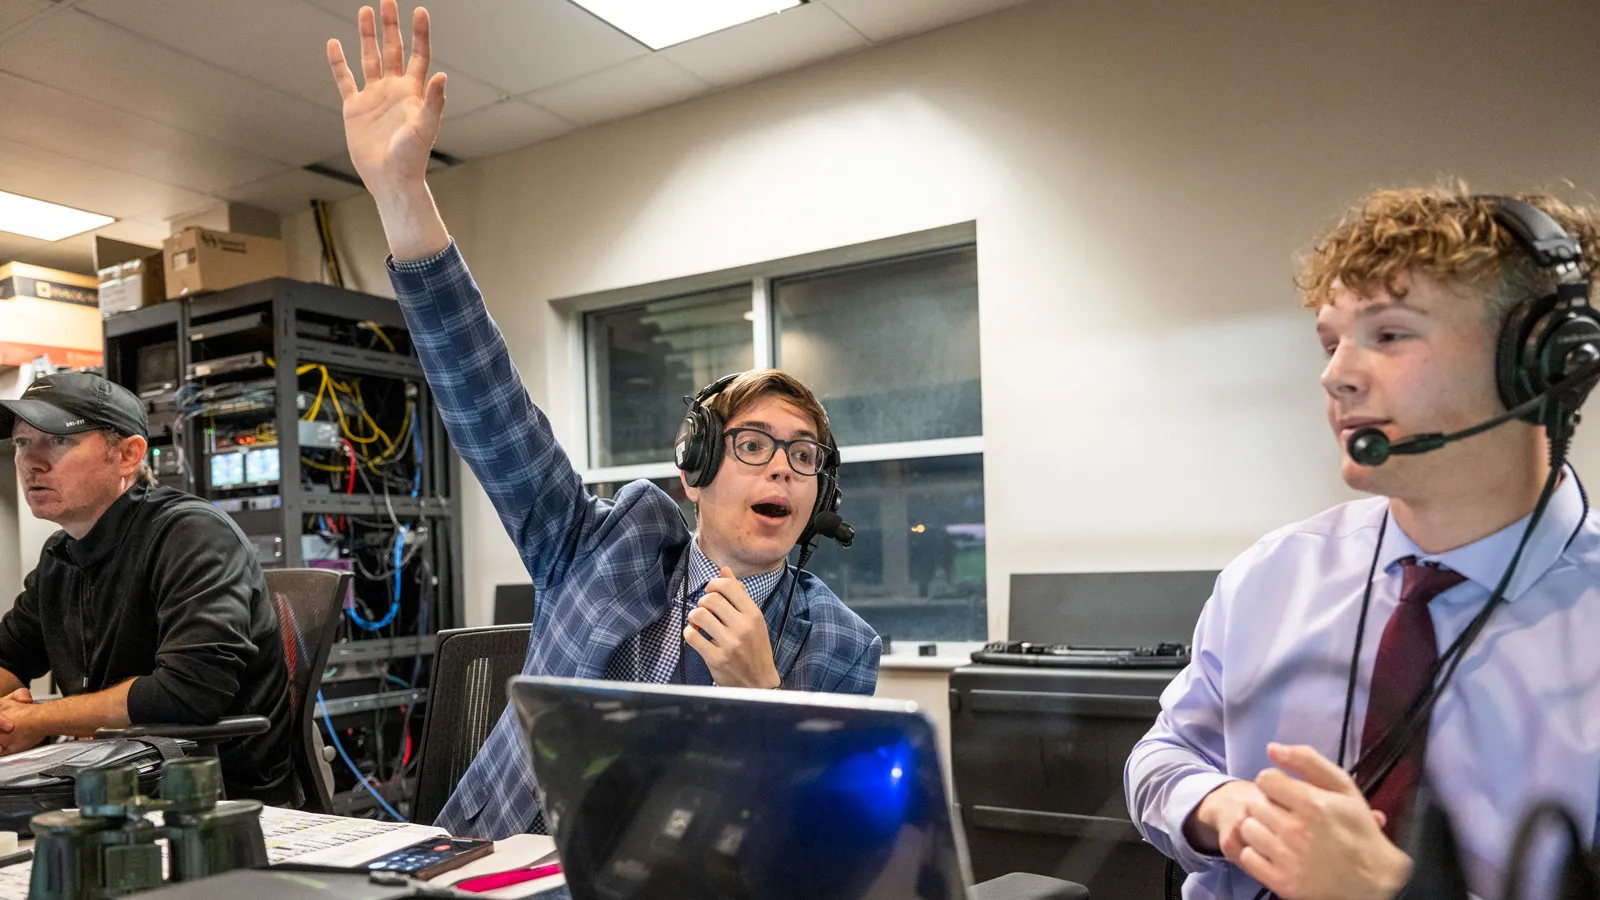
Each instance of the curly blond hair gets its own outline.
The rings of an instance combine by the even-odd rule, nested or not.
[[[1461,292],[1485,296],[1491,317],[1497,321],[1522,299],[1553,290],[1555,275],[1537,267],[1513,235],[1494,220],[1490,203],[1484,197],[1471,194],[1462,182],[1444,186],[1375,191],[1349,210],[1342,221],[1301,257],[1296,281],[1307,307],[1316,310],[1330,302],[1336,286],[1343,285],[1364,298],[1381,289],[1397,297],[1404,296],[1403,274],[1421,273]],[[1549,195],[1535,193],[1516,196],[1550,214],[1581,244],[1585,274],[1594,293],[1600,250],[1600,214],[1592,207],[1571,205]]]

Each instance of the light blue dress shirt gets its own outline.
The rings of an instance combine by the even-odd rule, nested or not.
[[[1127,761],[1124,784],[1132,818],[1146,839],[1193,874],[1183,888],[1186,900],[1252,900],[1261,885],[1221,857],[1198,853],[1183,837],[1183,823],[1208,792],[1231,779],[1251,779],[1270,765],[1267,742],[1307,744],[1336,760],[1350,663],[1368,573],[1377,550],[1378,566],[1358,672],[1345,767],[1358,757],[1372,669],[1382,632],[1400,598],[1402,557],[1436,562],[1468,578],[1429,605],[1441,651],[1461,634],[1497,585],[1526,527],[1526,519],[1482,540],[1442,554],[1424,554],[1390,517],[1380,548],[1376,547],[1388,500],[1375,497],[1345,504],[1266,536],[1222,571],[1196,628],[1192,661],[1162,694],[1162,713]],[[1433,710],[1424,774],[1455,822],[1473,892],[1484,897],[1496,897],[1514,830],[1530,802],[1554,798],[1569,806],[1593,843],[1600,795],[1600,516],[1590,514],[1576,475],[1569,468],[1524,554],[1503,604],[1495,611]]]

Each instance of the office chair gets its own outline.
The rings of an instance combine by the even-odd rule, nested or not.
[[[1168,859],[1166,863],[1164,882],[1165,890],[1165,900],[1182,900],[1182,889],[1188,875],[1175,861]]]
[[[973,886],[969,893],[971,900],[1090,900],[1090,893],[1087,887],[1077,883],[1026,873],[1011,873]]]
[[[435,819],[507,706],[506,681],[521,672],[531,630],[529,624],[446,630],[439,633],[421,744],[416,794],[411,817],[415,822],[430,823]]]
[[[332,811],[332,773],[323,763],[315,721],[317,691],[326,666],[351,575],[323,569],[270,569],[265,572],[267,589],[274,602],[289,676],[293,763],[305,795],[305,809],[330,815]],[[195,741],[203,755],[215,755],[217,745],[226,740],[265,733],[271,724],[263,715],[227,716],[210,725],[146,724],[117,729],[97,729],[94,738],[130,738],[152,735]]]

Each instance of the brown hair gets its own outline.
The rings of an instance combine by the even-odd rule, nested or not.
[[[731,423],[742,412],[764,397],[775,396],[788,400],[814,420],[819,442],[831,446],[835,443],[826,411],[814,393],[800,381],[787,373],[774,369],[754,369],[741,374],[725,388],[707,401],[706,405],[720,416],[725,423]]]
[[[123,433],[114,428],[106,427],[96,430],[102,435],[107,447],[107,462],[114,461],[117,456],[116,446],[123,440],[131,436]],[[136,475],[135,483],[153,488],[160,485],[154,471],[147,461],[142,461]]]
[[[1341,285],[1366,298],[1381,288],[1397,298],[1405,293],[1401,275],[1419,272],[1451,287],[1481,294],[1487,299],[1492,320],[1498,321],[1521,300],[1551,291],[1556,276],[1538,267],[1511,233],[1494,220],[1488,198],[1471,194],[1462,182],[1434,187],[1375,191],[1350,209],[1339,224],[1314,244],[1301,260],[1296,281],[1308,308],[1318,309],[1330,302],[1336,286]],[[1592,207],[1574,206],[1545,194],[1524,194],[1517,197],[1551,215],[1581,245],[1584,270],[1593,290],[1600,254],[1600,216]]]

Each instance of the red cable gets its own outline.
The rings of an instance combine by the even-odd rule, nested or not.
[[[355,452],[349,440],[345,438],[344,442],[350,462],[346,493],[352,495],[355,482],[357,461]]]

